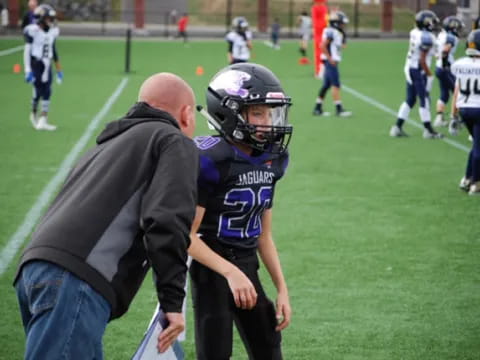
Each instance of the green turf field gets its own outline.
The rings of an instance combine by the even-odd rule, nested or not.
[[[351,118],[313,118],[311,113],[320,82],[313,78],[312,66],[298,66],[298,43],[283,41],[281,50],[275,51],[259,41],[254,44],[254,61],[269,66],[278,75],[294,102],[291,112],[294,134],[291,146],[291,162],[286,178],[279,183],[274,213],[274,233],[289,286],[293,313],[291,326],[283,334],[284,359],[422,359],[480,359],[480,227],[477,220],[480,199],[470,197],[456,188],[464,170],[469,143],[465,132],[447,141],[421,139],[421,130],[408,123],[404,128],[411,136],[406,139],[391,139],[388,132],[405,92],[403,66],[406,41],[351,41],[345,52],[341,70],[344,106],[355,113]],[[59,181],[58,172],[68,170],[67,156],[82,138],[91,146],[94,136],[89,139],[81,135],[99,132],[105,122],[122,116],[133,103],[141,82],[150,74],[161,71],[175,72],[185,78],[195,90],[198,103],[204,104],[204,91],[211,76],[226,63],[226,46],[222,41],[192,42],[188,48],[176,42],[138,41],[133,42],[132,74],[123,74],[125,45],[122,41],[95,41],[59,39],[58,46],[65,74],[64,85],[54,85],[49,121],[59,127],[54,133],[34,131],[28,119],[31,87],[24,83],[22,74],[12,73],[13,64],[21,63],[22,51],[0,57],[0,266],[7,269],[0,277],[0,359],[22,359],[24,337],[12,283],[18,257],[16,252],[11,263],[5,248],[15,239],[23,246],[25,237],[13,235],[18,231],[29,232],[29,222],[45,209],[40,205],[48,199],[48,185]],[[104,341],[106,359],[129,359],[140,340],[157,301],[149,277],[127,315],[109,325]],[[193,359],[193,331],[189,306],[187,340],[184,344],[187,359]],[[20,45],[22,40],[0,39],[0,51]],[[233,359],[246,359],[245,352],[237,337]],[[208,133],[205,121],[198,115],[197,135]],[[262,272],[269,295],[276,296],[266,274]],[[124,78],[127,83],[116,99],[112,97]],[[205,75],[195,75],[196,66],[203,66]],[[438,92],[436,82],[432,100],[435,104]],[[329,100],[325,105],[326,111],[334,111]],[[98,119],[100,123],[97,129],[88,126]],[[416,107],[411,116],[419,124]]]

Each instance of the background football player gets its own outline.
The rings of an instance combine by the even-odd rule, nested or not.
[[[237,17],[232,20],[232,30],[227,34],[225,38],[228,44],[228,60],[230,64],[245,62],[249,61],[250,57],[250,51],[252,48],[252,33],[248,29],[249,25],[247,21],[244,17]]]
[[[249,310],[237,308],[227,283],[221,276],[194,260],[190,268],[195,325],[195,341],[198,360],[229,359],[232,353],[232,333],[234,320],[251,359],[281,359],[281,332],[290,322],[291,311],[287,287],[272,234],[272,209],[276,183],[285,174],[289,157],[287,150],[292,128],[288,123],[288,108],[291,104],[290,98],[286,96],[276,76],[268,69],[260,65],[249,63],[229,65],[214,76],[207,90],[207,118],[220,135],[197,137],[195,141],[200,153],[200,172],[198,184],[198,206],[191,233],[192,244],[196,244],[198,235],[214,251],[241,269],[254,284],[257,295],[256,305]],[[260,256],[277,290],[276,306],[267,298],[259,278],[257,251]]]
[[[424,10],[417,13],[415,17],[416,27],[410,31],[409,48],[404,69],[406,77],[406,81],[407,93],[406,100],[402,103],[398,112],[396,124],[391,127],[390,132],[390,136],[395,137],[407,136],[403,129],[403,125],[415,103],[418,97],[420,104],[419,110],[420,118],[424,127],[423,137],[429,139],[438,139],[444,136],[432,129],[431,120],[429,94],[433,81],[433,77],[430,67],[432,57],[434,54],[435,37],[432,32],[439,22],[438,17],[431,10]]]
[[[342,11],[337,11],[330,14],[329,21],[329,26],[325,28],[322,34],[322,42],[321,46],[322,52],[321,57],[324,66],[323,71],[323,85],[319,92],[313,112],[313,115],[319,116],[324,115],[329,115],[329,113],[323,111],[323,101],[330,87],[332,88],[332,95],[336,109],[336,116],[349,117],[352,113],[344,109],[342,104],[340,90],[341,87],[339,69],[339,64],[342,58],[341,53],[346,41],[344,27],[349,21],[347,16]]]
[[[25,43],[24,54],[24,60],[25,78],[26,82],[33,84],[32,110],[30,116],[30,121],[35,129],[51,131],[56,130],[56,126],[49,124],[47,118],[52,90],[52,76],[51,63],[53,58],[56,68],[57,82],[61,83],[63,79],[63,75],[55,42],[59,34],[59,28],[55,26],[56,12],[50,5],[42,4],[35,9],[34,14],[36,22],[25,27],[24,32]],[[40,98],[42,99],[40,116],[36,117]]]
[[[307,11],[304,10],[298,17],[297,20],[298,29],[300,40],[300,45],[299,50],[302,57],[307,58],[307,52],[309,41],[311,37],[312,27],[312,20]]]
[[[471,195],[480,195],[480,28],[471,32],[467,39],[467,45],[466,56],[456,61],[452,66],[452,72],[456,77],[456,83],[454,95],[452,103],[452,115],[458,111],[470,134],[473,138],[472,147],[467,160],[465,175],[461,180],[459,185],[461,189],[467,191]]]
[[[455,78],[452,73],[450,68],[455,60],[454,55],[456,51],[459,40],[458,38],[465,26],[463,22],[456,16],[447,16],[443,22],[443,28],[437,38],[437,57],[435,74],[438,80],[440,91],[440,97],[437,101],[436,108],[437,112],[434,124],[435,127],[446,126],[449,124],[444,117],[445,106],[448,102],[455,85]]]

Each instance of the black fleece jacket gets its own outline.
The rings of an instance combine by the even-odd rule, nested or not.
[[[167,312],[180,312],[185,291],[187,249],[190,243],[189,234],[195,211],[197,191],[196,183],[198,172],[198,153],[193,141],[182,134],[175,119],[168,113],[155,109],[144,103],[136,103],[123,119],[109,123],[97,139],[97,145],[80,159],[69,175],[60,191],[33,234],[32,239],[21,258],[18,274],[26,262],[37,259],[44,260],[60,265],[88,283],[108,300],[112,307],[111,319],[116,318],[125,313],[138,290],[149,268],[153,268],[156,288],[162,309]]]

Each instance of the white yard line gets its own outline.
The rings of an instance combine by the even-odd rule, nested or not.
[[[21,45],[16,47],[4,50],[0,50],[0,56],[4,56],[9,55],[16,52],[21,51],[24,49],[24,45]]]
[[[124,77],[120,83],[101,109],[91,121],[86,130],[67,156],[64,159],[57,172],[40,194],[35,203],[28,212],[25,217],[22,224],[18,227],[15,233],[11,236],[6,245],[2,250],[0,256],[0,276],[5,272],[8,267],[27,237],[29,235],[42,214],[43,210],[49,202],[52,195],[56,192],[58,187],[64,180],[75,161],[77,157],[84,148],[97,128],[103,118],[109,111],[124,89],[128,81],[128,77]]]
[[[395,117],[397,116],[397,112],[391,109],[372,98],[369,97],[349,87],[342,84],[342,89],[354,96],[367,103]],[[466,152],[470,152],[470,148],[456,141],[446,137],[445,136],[442,140],[452,146],[458,149]],[[415,121],[410,119],[405,119],[409,124],[419,129],[423,129],[422,125]],[[388,136],[387,131],[386,129],[386,136]],[[395,122],[392,120],[392,124]]]

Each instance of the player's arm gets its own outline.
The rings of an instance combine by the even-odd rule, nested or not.
[[[291,317],[291,308],[289,298],[287,285],[283,274],[277,250],[273,240],[272,231],[272,209],[266,209],[262,217],[262,232],[259,238],[259,243],[258,250],[263,263],[264,263],[277,290],[276,314],[278,323],[276,330],[280,331],[284,329],[289,325]]]
[[[57,73],[62,71],[61,64],[59,58],[58,52],[56,47],[56,43],[55,40],[52,46],[53,50],[53,58],[55,65],[55,66]]]
[[[52,47],[53,49],[53,58],[56,70],[57,79],[57,83],[60,84],[63,82],[63,78],[64,78],[62,69],[58,54],[56,47],[56,43],[55,40]]]
[[[336,63],[333,59],[329,51],[330,45],[332,41],[332,39],[328,38],[324,38],[326,39],[323,39],[321,47],[322,51],[323,54],[327,57],[327,61],[333,65],[336,65]]]
[[[245,39],[248,49],[250,49],[251,50],[253,46],[252,39],[252,35],[250,31],[246,31],[245,34]]]
[[[426,76],[428,77],[432,76],[432,73],[426,62],[427,56],[429,50],[421,50],[420,57],[420,65],[421,69],[425,72]]]
[[[453,118],[457,118],[458,116],[458,109],[456,105],[457,100],[459,91],[459,80],[457,79],[455,83],[455,86],[452,98],[451,111],[451,115]]]
[[[228,61],[230,63],[232,63],[233,59],[233,54],[232,56],[233,50],[233,41],[227,39],[228,47],[228,53],[227,51]]]
[[[27,27],[24,31],[24,38],[25,42],[23,58],[24,62],[24,71],[27,78],[32,72],[31,63],[31,50],[33,41],[33,37],[30,33],[28,28]]]
[[[443,46],[441,55],[442,57],[442,67],[445,68],[449,68],[451,64],[449,62],[449,55],[456,41],[454,37],[448,34],[445,45]]]
[[[191,242],[188,253],[197,261],[223,276],[227,281],[232,292],[236,306],[243,309],[250,309],[255,306],[257,298],[257,294],[254,286],[246,275],[237,267],[210,249],[198,235],[199,228],[205,213],[205,207],[197,206],[195,215],[190,234]]]
[[[452,45],[448,43],[443,47],[441,55],[442,59],[442,66],[444,69],[448,69],[450,66],[449,60],[449,55],[452,48]]]

